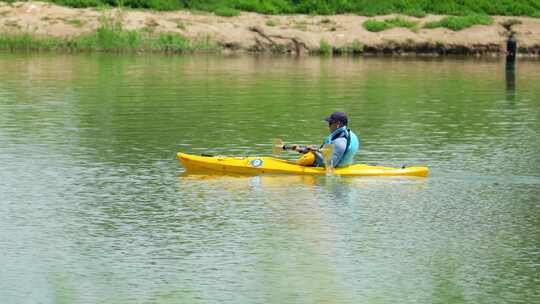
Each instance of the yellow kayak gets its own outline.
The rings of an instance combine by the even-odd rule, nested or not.
[[[287,174],[310,175],[326,175],[326,169],[319,167],[312,167],[302,166],[290,161],[272,157],[236,157],[214,156],[201,156],[188,154],[179,152],[176,156],[188,171],[197,171],[206,170],[233,173],[257,175],[262,174]],[[344,176],[410,176],[427,177],[429,170],[427,167],[414,167],[396,168],[359,164],[355,164],[346,167],[333,169],[333,174]]]

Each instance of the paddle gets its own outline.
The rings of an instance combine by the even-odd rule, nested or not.
[[[328,176],[333,174],[334,165],[332,159],[334,145],[332,144],[325,144],[320,151],[323,157],[324,165],[325,163],[326,175]]]
[[[273,139],[272,152],[272,154],[279,154],[280,152],[290,150],[299,152],[307,150],[318,151],[318,150],[308,147],[303,147],[299,145],[288,145],[284,144],[282,139],[276,138],[277,139]]]
[[[333,148],[333,144],[326,144],[320,149],[313,149],[309,147],[300,148],[301,149],[308,149],[314,151],[320,152],[323,158],[326,170],[327,175],[333,175],[333,165],[332,160]],[[298,145],[294,145],[290,146],[284,144],[282,139],[277,138],[273,139],[272,152],[275,155],[288,150],[299,151]]]
[[[281,152],[285,150],[286,150],[286,146],[284,144],[282,139],[276,138],[277,139],[273,139],[272,152],[273,155],[279,154]]]

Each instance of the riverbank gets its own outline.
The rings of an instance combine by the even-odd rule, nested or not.
[[[71,51],[85,50],[110,51],[152,51],[183,52],[188,51],[280,53],[306,54],[315,53],[339,53],[417,55],[443,55],[447,54],[489,56],[504,55],[506,41],[511,30],[517,33],[519,56],[540,56],[540,18],[493,16],[493,23],[489,25],[476,25],[457,31],[444,28],[423,28],[425,24],[443,19],[443,15],[427,15],[421,18],[406,16],[398,17],[417,23],[413,29],[397,27],[377,32],[368,31],[363,25],[366,20],[387,20],[398,16],[394,15],[371,17],[352,15],[313,16],[309,15],[266,15],[242,12],[237,16],[229,17],[217,16],[211,13],[188,11],[159,12],[146,10],[91,8],[80,9],[64,7],[42,2],[17,2],[11,4],[0,2],[0,49],[63,49]]]

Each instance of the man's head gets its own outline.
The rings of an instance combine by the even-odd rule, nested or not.
[[[324,119],[324,120],[328,122],[329,126],[329,127],[332,132],[339,128],[343,126],[347,126],[348,122],[348,118],[346,114],[343,112],[334,112],[329,116]]]

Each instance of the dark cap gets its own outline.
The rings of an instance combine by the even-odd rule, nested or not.
[[[348,119],[347,115],[343,112],[334,112],[329,116],[324,119],[326,121],[330,123],[331,122],[338,121],[342,123],[342,125],[347,125],[348,123]]]

